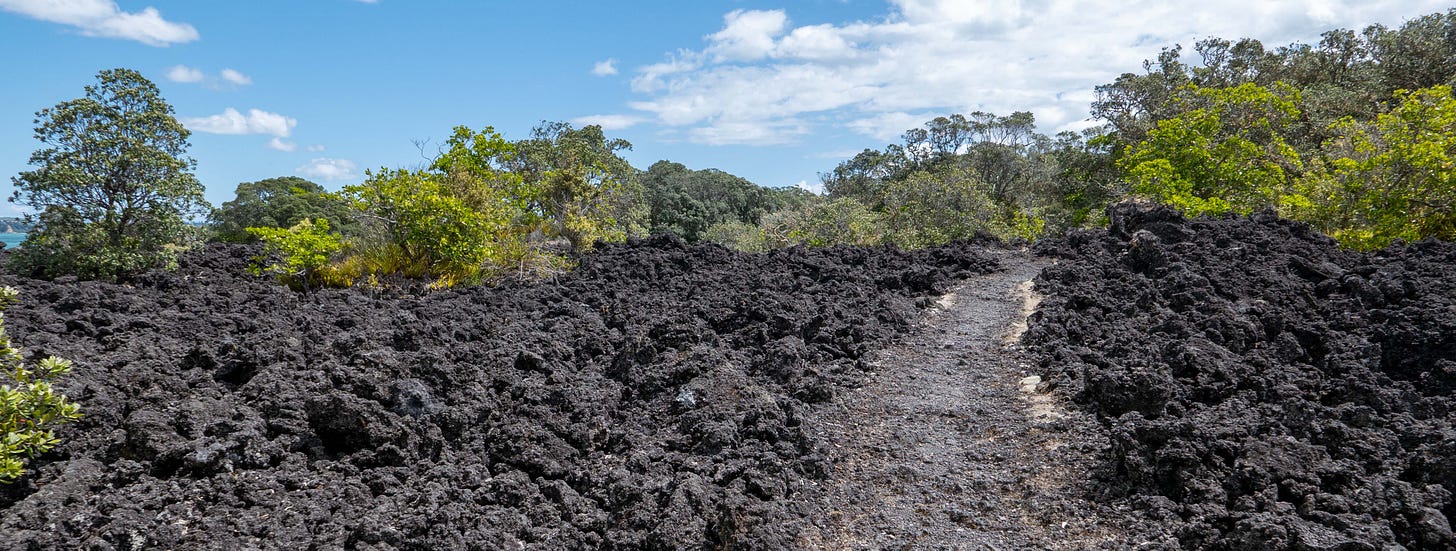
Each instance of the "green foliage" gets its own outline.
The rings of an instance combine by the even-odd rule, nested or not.
[[[378,173],[369,172],[364,183],[345,187],[342,194],[360,214],[362,230],[356,253],[375,257],[374,265],[382,273],[434,278],[444,286],[477,280],[483,265],[500,251],[492,247],[497,237],[510,234],[511,214],[503,201],[494,200],[495,192],[468,174],[450,175],[435,172],[381,169]]]
[[[1045,235],[1046,223],[1044,219],[1018,210],[1012,214],[1009,226],[1000,237],[1007,239],[1018,239],[1028,241],[1035,241]]]
[[[551,226],[552,215],[542,206],[558,173],[547,170],[546,178],[527,178],[510,169],[523,167],[517,143],[508,142],[490,126],[478,131],[457,126],[442,152],[426,170],[384,170],[369,173],[365,183],[344,188],[342,195],[357,211],[360,222],[359,234],[348,243],[349,254],[322,273],[330,284],[349,285],[390,275],[432,278],[436,288],[516,274],[545,274],[565,269],[566,260],[530,240],[531,235]],[[579,237],[601,237],[593,232],[601,228],[579,226],[578,210],[560,220]]]
[[[1106,132],[1106,127],[1093,127],[1080,133],[1064,132],[1057,135],[1049,148],[1041,158],[1047,169],[1032,181],[1034,204],[1042,215],[1045,229],[1053,231],[1102,225],[1105,207],[1127,194],[1127,187],[1113,155],[1116,142]]]
[[[867,246],[882,244],[885,239],[885,229],[879,214],[872,211],[862,203],[852,198],[841,198],[816,202],[798,210],[781,211],[766,217],[762,225],[765,240],[768,246],[776,248],[797,245],[816,247],[843,245]]]
[[[1300,201],[1290,206],[1289,214],[1312,223],[1347,246],[1359,249],[1381,248],[1395,239],[1411,241],[1429,237],[1456,241],[1456,101],[1449,86],[1437,86],[1414,91],[1397,91],[1397,104],[1392,110],[1365,124],[1348,117],[1333,126],[1338,137],[1329,143],[1321,163],[1299,182]]]
[[[328,193],[318,184],[301,178],[289,176],[242,183],[237,186],[236,199],[224,203],[210,215],[210,221],[218,239],[223,241],[244,242],[256,240],[256,235],[247,229],[256,227],[273,228],[289,228],[305,220],[326,219],[335,229],[348,233],[356,228],[348,204]]]
[[[1119,163],[1133,181],[1133,191],[1172,205],[1190,215],[1211,214],[1233,211],[1246,214],[1260,208],[1275,205],[1297,171],[1302,167],[1300,156],[1285,140],[1279,131],[1301,115],[1297,107],[1298,91],[1278,84],[1273,90],[1251,83],[1229,88],[1201,88],[1192,84],[1186,87],[1181,101],[1192,107],[1173,117],[1159,121],[1144,141],[1130,145]]]
[[[255,227],[247,228],[247,232],[262,240],[265,245],[266,255],[275,259],[259,269],[273,274],[290,287],[301,288],[306,291],[320,285],[320,272],[344,247],[338,235],[330,232],[328,219],[320,218],[315,221],[305,219],[289,228]]]
[[[953,240],[971,238],[978,232],[993,232],[1003,209],[991,196],[988,185],[967,167],[955,167],[937,174],[923,171],[886,183],[883,188],[883,218],[888,240],[908,249],[943,244]]]
[[[54,433],[54,428],[80,418],[79,407],[53,389],[53,383],[71,370],[71,362],[54,356],[41,360],[33,370],[25,367],[20,351],[12,345],[0,319],[0,374],[5,375],[0,387],[0,483],[10,483],[24,474],[24,460],[49,451],[60,442]],[[18,292],[9,286],[0,289],[0,311],[11,305],[17,300]]]
[[[1354,249],[1380,248],[1395,239],[1452,238],[1450,160],[1449,89],[1456,75],[1456,9],[1412,19],[1396,30],[1375,24],[1359,32],[1342,29],[1325,32],[1318,44],[1267,48],[1255,40],[1204,39],[1194,46],[1202,65],[1182,64],[1180,47],[1167,48],[1157,60],[1145,63],[1145,75],[1124,74],[1113,83],[1099,87],[1093,114],[1112,126],[1104,139],[1117,144],[1112,158],[1138,191],[1175,204],[1189,213],[1243,212],[1274,205],[1286,216],[1308,222]]]
[[[37,113],[36,137],[46,146],[32,154],[29,163],[37,168],[13,178],[16,191],[11,200],[37,210],[36,227],[13,259],[19,270],[47,277],[68,274],[89,278],[111,279],[170,264],[187,232],[184,218],[204,210],[203,188],[191,172],[196,162],[184,157],[190,133],[174,118],[172,107],[162,99],[156,86],[133,70],[117,69],[99,72],[96,85],[87,86],[85,97],[60,103]]]
[[[738,251],[759,253],[766,252],[770,249],[763,229],[757,225],[734,220],[720,223],[712,226],[703,232],[700,237],[704,241],[713,242]]]
[[[1030,112],[1017,112],[1007,116],[976,112],[932,119],[922,126],[905,132],[903,145],[890,145],[882,151],[866,150],[821,177],[831,198],[853,198],[874,213],[884,224],[884,240],[909,248],[929,246],[985,233],[1004,239],[1035,239],[1046,233],[1093,223],[1096,213],[1122,194],[1122,175],[1110,158],[1113,147],[1099,128],[1081,134],[1063,133],[1054,140],[1036,132],[1034,118]]]
[[[597,241],[623,241],[629,236],[646,236],[649,210],[637,172],[618,152],[632,148],[627,140],[606,138],[600,126],[591,125],[578,129],[565,122],[544,122],[533,130],[531,138],[513,143],[514,155],[500,157],[500,162],[508,171],[520,176],[530,204],[530,210],[539,218],[548,234],[566,239],[574,250],[587,250]]]
[[[705,233],[710,227],[731,222],[746,224],[758,224],[764,215],[797,203],[800,207],[810,193],[802,190],[778,190],[761,187],[741,178],[715,169],[691,170],[679,163],[660,161],[651,166],[641,177],[650,209],[649,221],[651,233],[673,233],[690,242],[705,238]]]

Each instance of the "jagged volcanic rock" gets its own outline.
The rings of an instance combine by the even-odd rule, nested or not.
[[[1272,214],[1188,221],[1166,209],[1124,205],[1113,208],[1109,230],[1076,233],[1043,249],[1064,259],[1040,275],[1037,288],[1048,295],[1025,338],[1041,357],[1044,376],[1098,415],[1111,432],[1113,475],[1101,483],[1127,496],[1175,533],[1185,548],[1196,549],[1388,549],[1397,544],[1410,549],[1452,549],[1452,519],[1456,517],[1456,330],[1456,244],[1430,242],[1401,245],[1370,254],[1348,253],[1302,224],[1278,219]]]
[[[782,547],[792,540],[780,520],[794,513],[796,493],[826,474],[824,442],[800,426],[811,405],[858,381],[862,354],[907,328],[907,320],[955,279],[996,269],[996,261],[973,246],[959,245],[909,253],[891,249],[796,249],[755,256],[657,238],[587,254],[578,269],[554,281],[403,296],[337,289],[304,296],[244,273],[249,249],[216,244],[184,259],[177,273],[149,275],[127,285],[0,277],[22,291],[22,302],[5,313],[8,331],[31,357],[53,354],[76,360],[76,369],[59,387],[82,406],[85,419],[63,428],[58,449],[32,462],[36,472],[0,491],[0,549],[250,548],[459,549],[582,548]]]

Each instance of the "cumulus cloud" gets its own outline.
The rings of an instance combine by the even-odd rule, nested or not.
[[[592,115],[575,118],[571,122],[575,125],[579,126],[596,125],[601,127],[606,131],[619,130],[631,127],[646,121],[643,117],[633,115],[611,114],[602,114],[600,115]]]
[[[243,86],[252,84],[252,78],[231,68],[226,68],[221,71],[220,76],[223,80],[236,85]]]
[[[297,144],[294,142],[286,140],[280,137],[273,137],[268,143],[269,148],[285,152],[294,152],[297,148]]]
[[[132,40],[159,47],[194,41],[201,37],[196,29],[189,24],[166,21],[154,7],[147,7],[138,12],[123,12],[114,0],[0,0],[0,10],[8,11],[39,20],[71,26],[87,36]]]
[[[182,65],[178,65],[171,68],[167,71],[166,77],[173,82],[188,83],[195,83],[203,81],[206,75],[200,70]]]
[[[724,17],[725,24],[722,30],[709,36],[710,45],[707,51],[715,61],[752,61],[768,56],[777,47],[776,38],[782,34],[788,24],[787,14],[782,10],[759,11],[755,10],[735,10]]]
[[[596,63],[593,67],[591,74],[598,76],[609,76],[618,74],[619,70],[616,66],[617,60],[615,59],[608,59]]]
[[[773,144],[791,142],[826,125],[888,140],[936,115],[979,110],[1005,114],[1019,110],[1032,110],[1044,132],[1089,127],[1088,108],[1094,87],[1136,70],[1163,47],[1179,43],[1187,47],[1208,36],[1257,38],[1269,46],[1318,42],[1320,32],[1334,28],[1360,28],[1376,22],[1396,27],[1409,18],[1447,9],[1436,0],[1232,0],[1221,3],[1186,4],[1144,0],[891,0],[889,12],[871,21],[794,26],[785,10],[735,10],[725,15],[721,29],[705,36],[701,48],[672,51],[660,62],[637,68],[630,88],[639,96],[628,105],[666,126],[681,129],[693,141],[711,144]]]
[[[794,187],[808,191],[816,195],[823,195],[825,192],[825,185],[821,182],[816,182],[811,184],[806,180],[802,180],[793,185]]]
[[[208,133],[234,135],[257,134],[268,135],[278,138],[287,138],[297,124],[297,120],[287,116],[257,109],[250,109],[246,115],[232,108],[227,108],[223,113],[206,117],[182,118],[181,122],[188,128],[194,131]]]
[[[305,149],[309,152],[321,152],[326,150],[325,146],[321,144],[316,144],[314,145],[310,145]]]
[[[297,168],[296,172],[301,175],[324,180],[344,180],[356,178],[357,176],[355,163],[346,159],[323,158],[314,158],[307,164]]]

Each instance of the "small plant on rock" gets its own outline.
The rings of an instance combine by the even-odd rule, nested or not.
[[[12,346],[0,318],[0,370],[3,374],[5,383],[0,385],[0,483],[10,483],[24,474],[24,460],[49,451],[59,442],[53,431],[54,427],[76,420],[81,416],[78,406],[52,389],[52,383],[70,371],[71,362],[54,356],[44,359],[32,370],[25,366],[20,351]],[[19,295],[17,290],[4,286],[0,291],[0,311],[14,303]]]

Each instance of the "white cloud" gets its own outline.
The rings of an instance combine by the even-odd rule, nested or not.
[[[280,137],[273,137],[268,143],[268,147],[279,151],[292,152],[297,149],[297,144],[294,142],[286,140]]]
[[[226,68],[221,71],[220,76],[223,80],[236,85],[243,86],[252,84],[252,78],[231,68]]]
[[[755,10],[735,10],[724,17],[725,24],[722,30],[709,36],[710,46],[707,51],[715,61],[751,61],[763,58],[771,53],[776,45],[775,39],[782,34],[788,23],[787,14],[782,10],[759,11]]]
[[[579,117],[572,120],[573,124],[579,126],[596,125],[607,131],[619,130],[631,127],[646,121],[644,117],[632,115],[610,114],[602,114]]]
[[[888,112],[850,121],[845,125],[857,132],[884,141],[894,141],[907,130],[921,125],[935,116],[930,114],[913,114],[901,112]]]
[[[169,80],[182,83],[195,83],[200,82],[205,78],[205,74],[200,70],[182,65],[178,65],[169,69],[166,75]]]
[[[279,114],[251,108],[246,116],[233,108],[227,108],[223,113],[206,117],[182,118],[181,122],[188,128],[194,131],[209,133],[234,135],[255,134],[270,135],[279,138],[288,137],[297,123],[296,119]]]
[[[1093,88],[1127,72],[1136,72],[1163,47],[1181,43],[1190,54],[1194,41],[1211,36],[1257,38],[1271,48],[1297,41],[1316,44],[1322,31],[1337,28],[1359,29],[1377,22],[1393,27],[1422,14],[1444,11],[1448,6],[1436,0],[1240,0],[1196,4],[1138,0],[891,0],[889,12],[876,19],[835,25],[821,24],[793,27],[785,10],[736,10],[725,15],[722,29],[705,36],[702,48],[672,51],[663,61],[637,68],[630,88],[639,96],[627,105],[698,142],[712,144],[773,144],[791,142],[828,125],[889,141],[936,115],[980,110],[1004,114],[1020,110],[1033,111],[1043,132],[1086,128]]]
[[[164,19],[158,10],[152,7],[147,7],[138,12],[123,12],[114,0],[0,0],[0,9],[44,21],[71,26],[87,36],[132,40],[159,47],[194,41],[200,36],[196,29],[189,24],[172,22]]]
[[[793,185],[794,187],[805,190],[817,195],[823,195],[825,192],[825,186],[823,182],[816,182],[811,184],[806,180],[802,180]]]
[[[309,152],[320,152],[325,151],[326,147],[321,144],[316,144],[314,145],[310,145],[305,149]]]
[[[182,65],[178,65],[169,69],[166,76],[171,81],[185,83],[200,83],[209,88],[223,88],[227,85],[240,86],[252,85],[252,77],[230,68],[225,68],[215,76],[210,76],[200,69]]]
[[[613,58],[609,58],[609,59],[598,62],[594,65],[591,74],[598,76],[609,76],[618,74],[619,70],[616,66],[617,60]]]
[[[314,158],[307,164],[297,168],[296,172],[305,176],[326,180],[343,180],[357,178],[356,165],[351,161],[343,159],[323,158]]]

